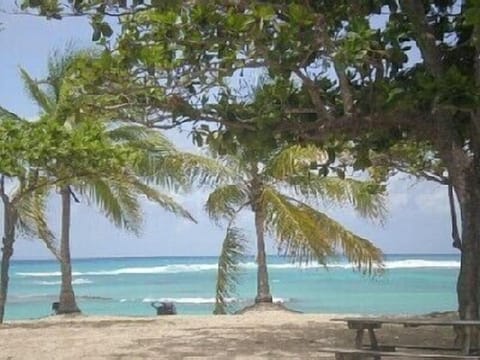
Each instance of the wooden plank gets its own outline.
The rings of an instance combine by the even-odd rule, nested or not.
[[[381,328],[382,324],[378,322],[348,322],[348,328],[351,329],[359,330],[360,329],[376,329]]]
[[[358,349],[342,348],[319,348],[318,352],[332,353],[342,355],[360,355],[363,357],[393,357],[411,359],[440,359],[463,360],[480,360],[480,356],[466,355],[446,354],[430,353],[408,352],[399,352],[379,351]],[[346,358],[350,356],[344,357]]]
[[[348,317],[346,318],[333,318],[329,320],[334,321],[345,322],[350,323],[348,322],[355,323],[387,323],[393,319],[386,318],[370,317]]]
[[[330,321],[336,321],[345,322],[353,324],[389,324],[409,326],[472,326],[476,326],[480,327],[480,320],[449,320],[427,319],[396,318],[367,317],[348,317],[344,318],[334,318]]]
[[[379,349],[382,349],[382,347],[389,348],[414,349],[423,350],[439,351],[454,352],[461,352],[463,348],[459,347],[447,346],[442,347],[430,345],[424,345],[404,344],[400,344],[396,343],[398,344],[385,344],[379,345]],[[470,350],[475,353],[479,351],[480,349],[475,348],[471,348]],[[367,345],[362,346],[366,349],[370,349],[372,348],[368,345]],[[396,350],[392,350],[390,351],[394,351]]]

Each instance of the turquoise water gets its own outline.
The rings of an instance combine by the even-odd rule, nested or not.
[[[330,265],[328,270],[314,263],[299,267],[280,257],[268,257],[271,288],[274,300],[283,302],[288,307],[310,313],[413,314],[456,309],[455,285],[459,269],[459,257],[455,255],[388,255],[386,261],[386,271],[383,276],[372,278],[353,271],[349,265],[341,261]],[[84,313],[111,315],[155,315],[149,303],[158,300],[170,300],[176,303],[177,311],[182,314],[209,314],[213,310],[217,257],[154,257],[142,258],[82,259],[73,261],[74,287],[79,305]],[[13,262],[10,273],[10,287],[6,313],[7,320],[37,318],[49,315],[51,303],[57,299],[60,285],[59,266],[55,261],[41,261],[26,260]],[[233,309],[252,304],[256,289],[256,265],[253,258],[247,258],[242,264],[242,273],[236,295],[230,300]]]

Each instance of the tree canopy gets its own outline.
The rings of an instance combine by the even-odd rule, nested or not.
[[[57,18],[69,13],[91,15],[94,39],[104,43],[112,60],[104,63],[100,78],[116,84],[115,78],[131,79],[127,97],[121,95],[121,87],[110,86],[109,106],[120,106],[126,102],[134,105],[147,104],[151,109],[148,121],[151,126],[175,126],[186,121],[197,122],[198,128],[212,120],[228,131],[255,133],[261,131],[276,142],[286,140],[296,143],[309,141],[331,148],[332,158],[337,159],[346,145],[357,169],[369,168],[378,160],[387,168],[377,173],[379,177],[388,175],[391,165],[451,185],[459,202],[461,238],[455,245],[461,250],[462,262],[458,287],[461,318],[479,318],[480,284],[478,278],[480,263],[476,258],[480,240],[480,228],[477,224],[480,208],[480,2],[472,0],[377,0],[360,2],[323,0],[315,1],[239,1],[222,0],[200,1],[79,1],[63,4],[59,1],[25,0],[23,6],[37,9],[41,15]],[[273,90],[262,105],[269,108],[266,118],[250,117],[243,107],[253,101],[231,83],[244,83],[248,87],[259,73]],[[109,41],[112,34],[105,16],[119,17],[121,26],[120,34]]]

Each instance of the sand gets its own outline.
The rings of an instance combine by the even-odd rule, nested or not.
[[[321,354],[316,350],[323,346],[353,346],[354,332],[343,323],[329,321],[338,315],[332,314],[299,314],[278,310],[275,311],[252,312],[240,315],[215,316],[211,315],[199,316],[175,315],[171,316],[133,317],[106,317],[81,315],[73,316],[54,316],[39,320],[10,322],[0,326],[0,359],[126,359],[329,359],[333,359],[332,354]],[[453,343],[453,334],[451,329],[443,329],[419,328],[415,330],[392,326],[383,328],[377,331],[377,336],[382,343],[390,343],[400,341],[404,343],[447,345]]]

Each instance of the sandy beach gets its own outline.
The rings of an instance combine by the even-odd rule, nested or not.
[[[314,358],[333,359],[333,355],[318,353],[317,349],[323,346],[353,346],[354,331],[346,329],[345,324],[329,321],[338,315],[330,314],[297,314],[284,311],[249,312],[242,315],[212,316],[214,315],[192,316],[181,315],[137,318],[131,317],[105,317],[81,315],[72,317],[54,316],[38,320],[9,322],[0,327],[0,359],[7,359],[163,359],[309,359]],[[377,332],[380,342],[391,343],[400,340],[405,343],[418,344],[451,344],[453,340],[452,329],[433,330],[427,327],[410,332],[400,327],[386,327]]]

